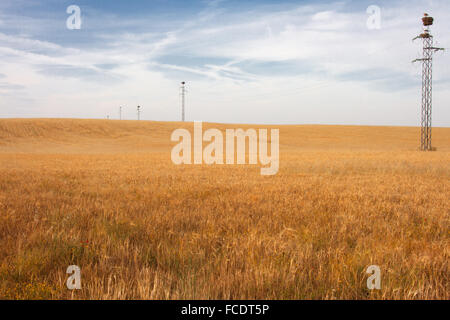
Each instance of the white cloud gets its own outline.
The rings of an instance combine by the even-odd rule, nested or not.
[[[291,123],[417,124],[417,106],[419,102],[420,67],[409,63],[420,51],[420,44],[412,44],[410,39],[420,32],[420,18],[423,3],[419,1],[412,2],[394,1],[382,8],[382,30],[370,30],[366,28],[366,11],[348,11],[344,3],[309,5],[275,11],[230,12],[220,7],[220,1],[211,1],[205,9],[198,14],[198,19],[177,23],[173,30],[134,32],[127,28],[125,32],[121,27],[140,25],[139,29],[145,29],[145,19],[119,21],[115,33],[107,32],[107,28],[91,35],[98,43],[91,41],[89,45],[61,44],[36,36],[0,33],[0,68],[10,84],[23,86],[26,90],[18,96],[5,85],[0,106],[3,114],[16,113],[15,105],[22,106],[23,115],[98,117],[114,114],[119,105],[129,106],[129,118],[134,114],[134,105],[144,105],[144,118],[160,120],[177,120],[179,115],[178,90],[179,81],[187,80],[190,89],[188,100],[188,118],[209,121]],[[435,1],[433,5],[436,21],[434,29],[442,46],[448,46],[450,39],[447,34],[450,18],[449,4],[443,1]],[[449,56],[439,55],[436,62],[435,78],[441,91],[438,96],[448,102],[450,91],[439,86],[439,82],[448,79]],[[437,100],[435,111],[438,115],[436,125],[450,125],[449,112],[440,107]],[[95,12],[99,15],[94,25],[102,26],[102,19],[110,22],[112,15]],[[179,59],[170,63],[160,62],[166,56],[175,56]],[[277,73],[272,70],[277,65],[287,66]],[[188,57],[195,58],[196,64],[187,64]],[[415,79],[417,87],[411,86]],[[32,99],[25,102],[24,97]]]

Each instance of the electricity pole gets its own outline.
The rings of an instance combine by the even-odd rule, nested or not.
[[[185,81],[181,82],[181,88],[180,86],[181,92],[181,97],[182,115],[182,122],[186,121],[185,120],[185,98],[186,92]]]
[[[431,137],[432,125],[432,71],[433,53],[440,50],[445,50],[442,48],[433,47],[433,37],[430,32],[429,28],[433,23],[434,19],[425,13],[422,19],[424,28],[424,32],[415,38],[414,37],[413,41],[420,38],[423,40],[423,58],[415,59],[413,62],[422,61],[422,96],[421,119],[421,132],[420,149],[423,151],[432,151]]]
[[[140,106],[137,106],[137,116],[138,120],[140,120],[141,108]]]

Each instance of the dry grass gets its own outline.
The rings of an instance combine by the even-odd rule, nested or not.
[[[315,126],[280,126],[280,172],[275,176],[260,176],[259,166],[174,166],[170,160],[170,134],[180,123],[86,120],[0,120],[0,298],[13,299],[335,299],[449,299],[449,262],[450,128],[434,129],[436,152],[424,153],[416,151],[418,128]],[[82,290],[73,293],[66,288],[66,268],[72,264],[80,265],[82,272]],[[373,264],[380,265],[382,273],[382,290],[369,291],[366,286],[366,268]],[[222,129],[235,126],[204,124]]]

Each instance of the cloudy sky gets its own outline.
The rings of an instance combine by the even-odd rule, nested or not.
[[[143,106],[142,119],[166,121],[179,120],[181,115],[179,89],[180,81],[187,81],[187,120],[234,123],[305,124],[419,125],[421,66],[410,62],[421,55],[421,43],[411,39],[422,31],[420,19],[425,11],[436,19],[432,29],[437,47],[450,48],[450,0],[330,1],[282,0],[69,0],[0,0],[0,117],[35,117],[118,118],[120,105],[125,119],[136,119],[136,105]],[[450,53],[438,52],[434,61],[434,86],[433,125],[450,127]],[[81,8],[81,30],[67,29],[67,7],[75,4]],[[367,20],[373,21],[366,9],[373,4],[380,8],[380,29],[368,28]]]

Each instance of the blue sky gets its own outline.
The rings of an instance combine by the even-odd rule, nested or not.
[[[3,0],[0,4],[0,117],[46,117],[117,118],[119,106],[123,106],[124,118],[136,119],[135,106],[142,105],[144,119],[167,121],[180,120],[179,83],[186,80],[188,87],[186,120],[238,123],[303,124],[419,125],[421,66],[411,64],[411,60],[421,55],[421,42],[414,43],[410,40],[421,32],[420,17],[427,11],[437,20],[432,30],[438,46],[449,48],[450,4],[447,0],[391,1],[223,0],[180,1],[176,0],[123,1],[111,0],[74,0],[68,1]],[[440,52],[436,54],[434,73],[434,100],[433,121],[436,126],[450,126],[449,54]],[[81,30],[69,30],[66,26],[68,5],[78,5],[81,9]],[[381,29],[372,30],[367,27],[368,14],[366,10],[371,4],[381,7]]]

